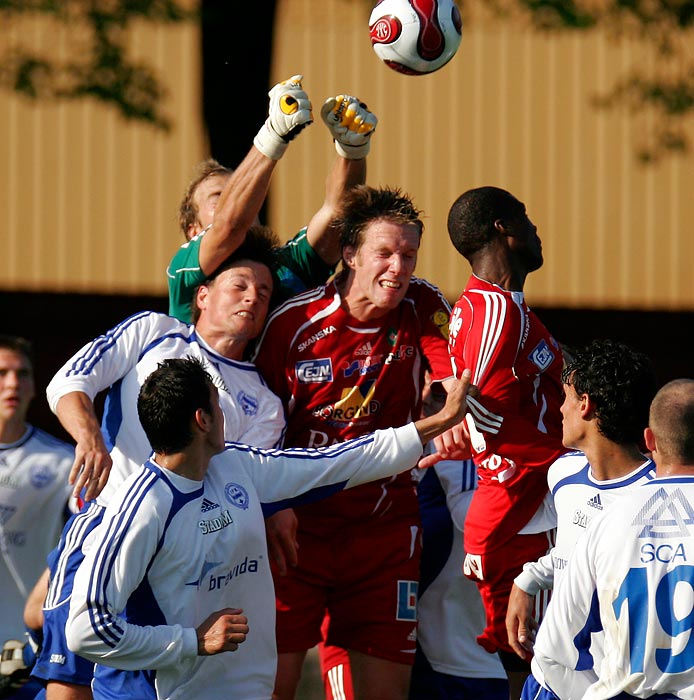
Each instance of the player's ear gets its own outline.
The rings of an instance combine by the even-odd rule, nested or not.
[[[653,432],[649,427],[644,428],[644,440],[647,450],[652,453],[656,450],[656,441]]]
[[[206,433],[210,431],[211,425],[213,421],[212,415],[201,408],[198,408],[195,413],[195,422],[197,426],[201,431]]]
[[[349,245],[343,247],[343,260],[346,266],[351,269],[355,269],[355,261],[356,251],[354,247]]]

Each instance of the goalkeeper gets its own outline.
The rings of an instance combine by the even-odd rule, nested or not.
[[[242,242],[249,227],[258,221],[258,214],[266,197],[274,168],[294,138],[313,121],[311,102],[302,86],[302,75],[296,75],[272,87],[270,94],[268,118],[256,136],[252,148],[234,172],[211,159],[200,164],[196,175],[189,185],[181,204],[179,221],[187,242],[175,254],[167,270],[169,290],[169,314],[189,323],[193,292]],[[355,96],[339,95],[326,100],[321,110],[321,116],[331,133],[338,156],[327,179],[325,201],[306,227],[276,253],[273,306],[306,289],[325,283],[341,256],[339,242],[331,224],[345,192],[366,180],[366,158],[377,119]]]

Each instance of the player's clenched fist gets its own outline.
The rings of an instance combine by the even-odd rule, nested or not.
[[[241,609],[226,608],[211,614],[197,629],[198,647],[198,656],[212,655],[224,652],[237,650],[240,643],[244,642],[249,631],[248,622]]]
[[[366,105],[356,97],[348,95],[339,95],[327,99],[321,110],[321,117],[330,130],[333,137],[338,154],[347,159],[359,159],[367,156],[370,146],[370,139],[378,121],[376,115],[369,111]]]
[[[254,139],[254,145],[265,155],[274,160],[279,160],[284,153],[290,141],[303,129],[313,121],[311,102],[302,86],[302,75],[295,75],[290,78],[275,85],[268,94],[270,99],[267,119]]]

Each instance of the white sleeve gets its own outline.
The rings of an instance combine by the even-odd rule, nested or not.
[[[294,498],[318,489],[321,497],[338,491],[399,473],[413,467],[422,453],[422,444],[413,422],[400,428],[382,430],[351,440],[328,447],[310,450],[299,448],[283,450],[262,450],[230,442],[226,455],[231,454],[232,459],[244,459],[262,503],[278,505],[276,509],[290,507],[301,502],[306,498],[292,502]]]
[[[72,392],[83,392],[93,400],[99,392],[109,387],[137,365],[142,350],[155,338],[172,329],[186,325],[162,314],[147,311],[133,315],[83,347],[63,365],[47,386],[46,393],[50,408],[54,413],[60,397]]]
[[[124,670],[156,669],[179,664],[197,655],[197,634],[195,629],[174,625],[141,626],[128,623],[122,614],[130,597],[145,577],[147,569],[158,549],[170,508],[163,499],[153,499],[151,490],[139,505],[120,489],[120,496],[108,507],[103,523],[93,531],[85,547],[88,551],[75,577],[66,632],[67,645],[74,652],[94,662]]]
[[[554,569],[551,550],[549,553],[543,556],[535,562],[529,562],[523,565],[523,571],[513,580],[517,586],[530,595],[534,595],[541,590],[552,589],[554,584]]]
[[[456,526],[460,531],[464,531],[464,522],[477,482],[476,468],[472,460],[444,460],[433,466],[446,497],[447,507]]]
[[[534,648],[535,660],[541,667],[546,684],[563,700],[580,700],[588,689],[597,679],[590,650],[591,634],[599,630],[599,606],[595,580],[595,570],[590,553],[600,519],[596,519],[577,544],[562,580],[554,594],[539,630]]]

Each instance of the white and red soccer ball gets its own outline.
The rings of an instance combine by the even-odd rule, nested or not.
[[[460,12],[454,0],[380,0],[372,10],[369,21],[370,38],[375,53],[390,69],[409,75],[422,75],[436,71],[448,63],[455,54],[460,44],[462,33],[462,22]]]

